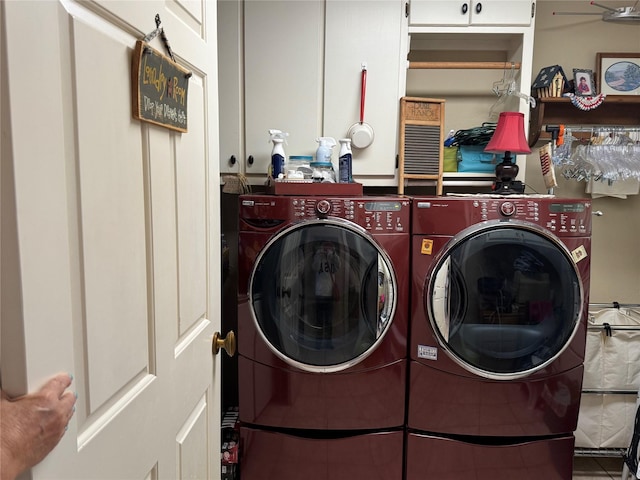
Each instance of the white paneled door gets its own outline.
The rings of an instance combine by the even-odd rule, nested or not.
[[[220,254],[216,2],[183,0],[99,1],[46,0],[42,1],[8,0],[1,2],[2,182],[2,388],[15,395],[36,388],[49,376],[59,371],[73,372],[78,408],[58,448],[30,473],[33,479],[219,479],[220,360],[210,352],[213,333],[220,330]],[[181,133],[131,118],[131,60],[136,41],[156,28],[157,13],[178,63],[192,72],[188,89],[188,133]],[[168,53],[159,36],[150,42],[153,49]]]

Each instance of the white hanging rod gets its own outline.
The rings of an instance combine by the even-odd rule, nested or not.
[[[424,62],[411,61],[409,64],[409,69],[497,69],[501,70],[516,69],[520,69],[521,64],[513,62],[492,62],[488,61],[484,62],[481,61],[475,62]]]
[[[587,331],[600,331],[604,330],[619,331],[640,331],[640,326],[628,326],[624,327],[622,326],[610,325],[606,328],[602,325],[595,326],[591,325],[587,327]]]
[[[640,304],[629,304],[614,302],[610,302],[612,303],[591,303],[590,302],[589,307],[605,308],[640,308]]]

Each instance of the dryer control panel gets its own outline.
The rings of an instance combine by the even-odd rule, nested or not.
[[[487,196],[475,195],[467,197],[425,197],[413,199],[413,233],[453,235],[472,225],[491,220],[515,221],[516,220],[529,222],[545,228],[557,235],[582,236],[591,235],[591,201],[583,199],[569,199],[544,196]]]

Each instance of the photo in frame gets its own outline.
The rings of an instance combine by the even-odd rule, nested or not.
[[[574,67],[573,72],[574,76],[575,94],[577,96],[595,96],[596,94],[595,85],[593,79],[593,74],[592,70],[584,69],[575,69]]]
[[[597,53],[596,58],[596,63],[599,74],[599,85],[600,93],[611,95],[640,95],[640,53]]]

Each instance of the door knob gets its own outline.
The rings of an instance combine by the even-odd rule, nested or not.
[[[213,336],[212,345],[212,352],[215,356],[219,353],[220,349],[224,349],[229,357],[234,357],[236,350],[236,340],[234,331],[229,331],[225,338],[221,338],[220,332],[215,332]]]

